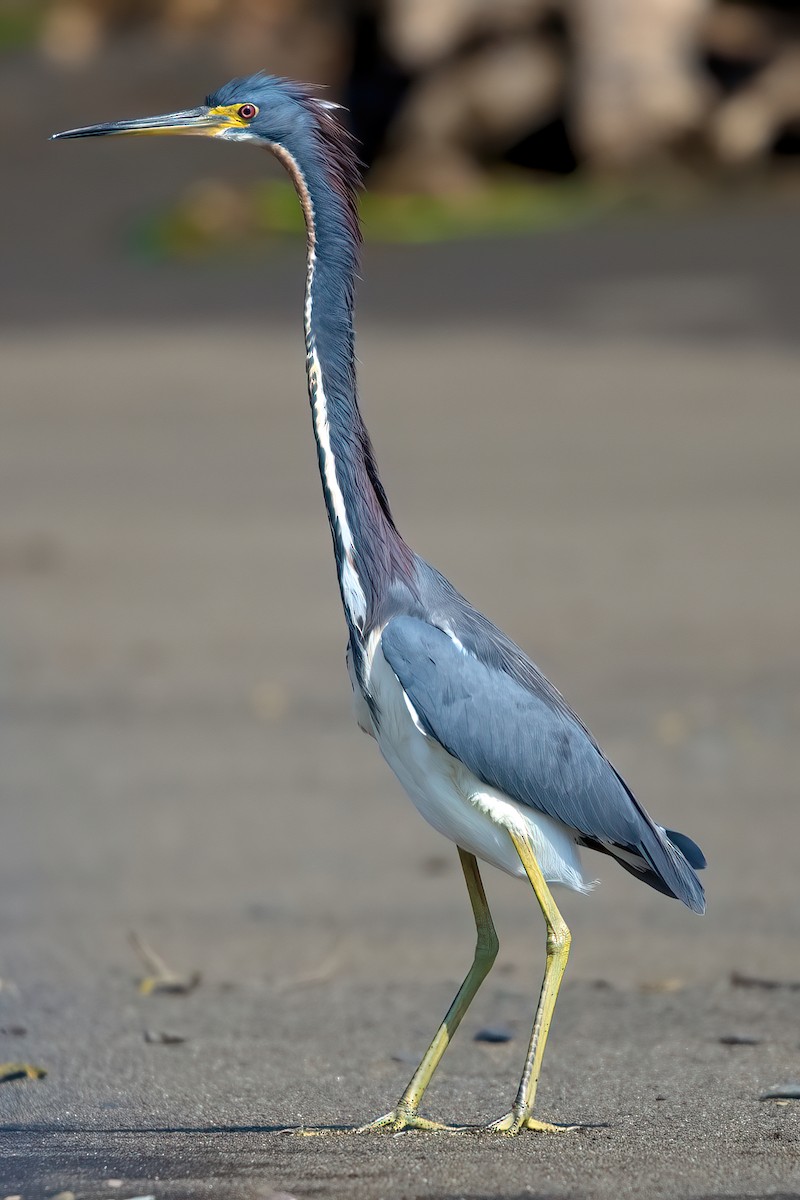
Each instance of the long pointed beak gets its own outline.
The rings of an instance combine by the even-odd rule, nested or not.
[[[215,136],[224,129],[230,128],[233,123],[225,113],[205,107],[198,108],[159,116],[100,124],[57,133],[51,136],[50,140],[109,135],[159,135],[178,134],[204,136]]]

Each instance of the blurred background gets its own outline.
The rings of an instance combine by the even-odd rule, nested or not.
[[[474,184],[500,163],[512,163],[545,173],[634,170],[660,163],[707,173],[723,166],[749,166],[796,153],[800,145],[800,24],[793,0],[522,0],[342,0],[327,4],[314,0],[22,0],[2,0],[5,41],[33,44],[44,59],[67,70],[86,69],[120,43],[186,56],[215,47],[221,63],[243,74],[277,61],[282,73],[331,85],[348,107],[365,161],[383,183],[402,190],[451,191]]]
[[[94,1032],[114,1021],[103,987],[125,989],[138,967],[125,938],[133,926],[175,964],[258,986],[341,975],[382,987],[415,974],[426,1028],[465,963],[473,935],[454,850],[424,825],[350,717],[342,621],[306,406],[301,315],[304,264],[297,207],[276,164],[249,149],[185,140],[47,143],[55,129],[194,106],[229,77],[259,68],[318,82],[345,105],[366,166],[365,254],[357,317],[363,403],[398,524],[412,545],[520,642],[559,685],[657,819],[694,836],[708,853],[709,915],[700,922],[598,858],[596,895],[562,901],[575,938],[569,980],[613,978],[622,986],[706,984],[738,971],[800,979],[797,792],[800,775],[800,501],[797,332],[800,324],[800,16],[796,4],[705,0],[338,0],[0,0],[0,154],[3,206],[0,288],[0,684],[3,832],[0,841],[0,977],[16,982],[0,999],[25,1011],[52,1068],[90,1054]],[[526,995],[538,973],[539,921],[523,888],[490,872],[507,974]],[[104,1077],[84,1102],[61,1080],[61,1108],[108,1099]]]

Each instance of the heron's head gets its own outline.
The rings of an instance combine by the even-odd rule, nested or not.
[[[260,73],[249,77],[233,80],[205,99],[205,104],[197,108],[159,116],[100,124],[54,134],[53,139],[114,135],[194,135],[249,142],[269,148],[289,171],[301,196],[308,220],[310,210],[309,189],[315,186],[319,208],[333,208],[337,227],[344,236],[337,241],[351,267],[357,256],[360,239],[357,198],[360,185],[360,167],[349,133],[333,114],[340,106],[319,98],[296,82]]]
[[[320,122],[330,118],[330,111],[338,106],[316,98],[294,82],[260,73],[249,77],[233,80],[208,97],[202,106],[169,114],[100,124],[56,133],[51,140],[108,135],[137,135],[141,136],[186,135],[213,137],[236,141],[251,141],[273,148],[282,147],[296,154],[306,140],[311,139]]]

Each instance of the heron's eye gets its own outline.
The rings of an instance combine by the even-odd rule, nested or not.
[[[243,119],[249,121],[253,119],[258,114],[258,109],[254,104],[246,103],[248,104],[241,105],[238,110],[238,115]]]

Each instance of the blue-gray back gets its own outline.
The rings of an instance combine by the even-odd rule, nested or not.
[[[521,649],[455,591],[445,578],[417,558],[419,606],[413,605],[390,620],[382,635],[383,652],[417,712],[426,732],[486,784],[560,821],[575,832],[580,843],[614,855],[615,848],[642,861],[632,871],[656,888],[680,899],[696,912],[704,909],[703,890],[693,868],[706,865],[701,850],[685,835],[668,832],[653,822],[564,699]],[[620,857],[621,864],[631,870],[630,857]]]

